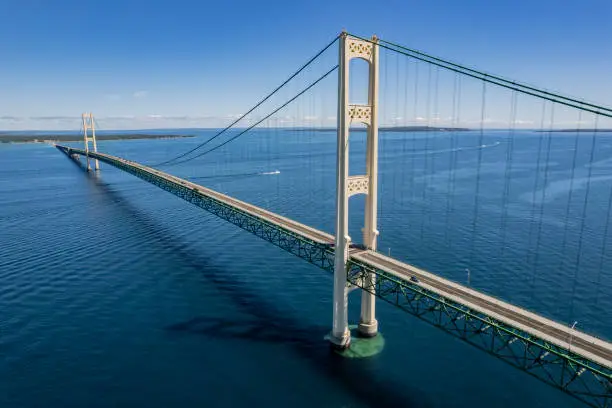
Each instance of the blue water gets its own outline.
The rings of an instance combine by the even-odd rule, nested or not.
[[[416,407],[531,406],[582,406],[570,397],[381,301],[377,313],[386,348],[370,359],[344,359],[330,352],[323,338],[331,326],[331,277],[321,270],[169,194],[104,164],[99,176],[89,175],[55,149],[45,144],[0,144],[0,407],[326,406],[331,407],[402,406]],[[379,225],[379,250],[462,283],[469,285],[568,324],[578,320],[578,328],[608,339],[612,337],[612,279],[608,204],[612,185],[612,135],[552,134],[529,132],[518,132],[511,140],[505,131],[494,132],[381,134]],[[170,172],[333,233],[335,141],[333,134],[263,129],[199,160],[166,169]],[[198,139],[119,141],[99,142],[100,150],[151,165],[199,143],[210,131],[191,131]],[[351,198],[350,235],[359,242],[364,198]],[[364,169],[363,135],[355,134],[352,144],[351,171],[354,175]],[[350,294],[350,321],[358,321],[359,295]]]

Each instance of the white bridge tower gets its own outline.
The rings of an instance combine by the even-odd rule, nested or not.
[[[89,154],[89,142],[91,141],[93,145],[93,151],[97,153],[97,146],[95,132],[95,124],[94,117],[92,113],[82,113],[82,127],[84,138],[84,142],[86,155],[87,165],[87,169],[91,170]],[[98,171],[99,169],[99,161],[95,158],[95,170]],[[88,136],[88,130],[91,130],[91,137]]]
[[[378,41],[375,35],[370,42],[359,39],[342,32],[339,41],[338,115],[337,172],[336,176],[337,188],[336,231],[333,306],[333,326],[330,342],[337,348],[347,348],[350,344],[350,332],[348,326],[348,311],[347,263],[351,238],[348,234],[348,200],[351,195],[366,194],[365,223],[363,230],[363,243],[368,249],[376,250],[378,232],[377,227],[378,136],[378,82],[379,70]],[[349,129],[352,122],[362,122],[367,126],[366,175],[349,175]],[[361,58],[369,63],[368,105],[349,104],[349,63],[352,58]],[[375,295],[362,289],[361,310],[359,329],[361,335],[371,337],[378,333],[378,323],[375,317]],[[375,274],[369,274],[364,277],[363,286],[373,290],[375,286]]]

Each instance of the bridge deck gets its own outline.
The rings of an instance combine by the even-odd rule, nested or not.
[[[555,344],[566,349],[570,348],[569,342],[571,337],[571,351],[607,367],[612,369],[612,344],[566,326],[485,294],[435,275],[431,273],[372,251],[360,251],[362,252],[350,254],[353,258],[404,279],[409,279],[413,275],[419,280],[417,284],[448,299],[453,300],[540,338]]]
[[[376,269],[382,270],[414,285],[418,285],[447,299],[454,301],[492,317],[511,326],[563,348],[608,368],[612,368],[612,344],[592,336],[538,315],[534,313],[438,276],[431,273],[373,251],[352,249],[348,257]],[[318,243],[327,245],[334,241],[334,236],[277,214],[194,183],[135,162],[106,154],[89,152],[89,156],[108,162],[116,161],[196,191],[200,194],[211,197],[228,205]],[[83,150],[58,146],[69,153],[85,154]],[[410,281],[411,276],[417,277],[418,282]]]

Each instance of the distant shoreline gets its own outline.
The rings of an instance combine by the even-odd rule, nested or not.
[[[443,127],[419,126],[398,126],[396,127],[379,127],[379,131],[390,132],[417,132],[440,131],[469,131],[472,129],[465,128]],[[335,128],[296,128],[289,130],[302,131],[327,132],[333,131],[334,132],[338,130]],[[350,131],[355,132],[366,131],[366,127],[360,128],[351,128]]]
[[[599,132],[612,132],[612,129],[604,129],[606,128],[598,129],[588,128],[580,129],[576,129],[578,128],[574,129],[563,129],[541,130],[537,130],[540,132],[546,132],[544,133],[553,132],[568,132],[573,133],[580,132],[580,133],[584,132],[588,133]]]
[[[41,143],[64,142],[76,142],[83,141],[83,136],[79,135],[24,135],[26,136],[11,134],[0,134],[0,143]],[[118,140],[131,140],[154,139],[163,139],[188,138],[195,137],[191,135],[155,134],[108,134],[104,135],[97,135],[96,139],[99,141]]]

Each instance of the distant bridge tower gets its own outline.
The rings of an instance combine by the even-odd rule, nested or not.
[[[344,32],[340,35],[339,56],[337,174],[337,197],[333,311],[333,325],[331,341],[336,347],[345,348],[350,345],[350,332],[348,328],[348,311],[347,264],[350,240],[348,233],[348,197],[358,194],[366,194],[365,223],[363,230],[363,242],[368,249],[375,250],[379,233],[377,229],[377,191],[378,169],[378,78],[379,71],[378,42],[376,36],[372,37],[372,41],[366,41],[355,38]],[[352,121],[364,123],[367,127],[366,175],[349,175],[349,128]],[[369,63],[368,105],[349,104],[349,63],[352,58],[361,58]],[[363,290],[359,328],[360,335],[375,336],[378,331],[378,323],[375,317],[375,295]],[[373,291],[375,287],[375,275],[369,274],[364,277],[363,285]]]
[[[95,132],[95,124],[94,117],[92,113],[82,113],[82,122],[84,138],[84,142],[86,154],[87,165],[87,169],[91,170],[89,154],[89,142],[91,141],[93,144],[93,151],[97,153],[97,146]],[[99,169],[99,161],[95,158],[95,170],[98,171]],[[88,136],[88,130],[91,130],[91,137]]]

